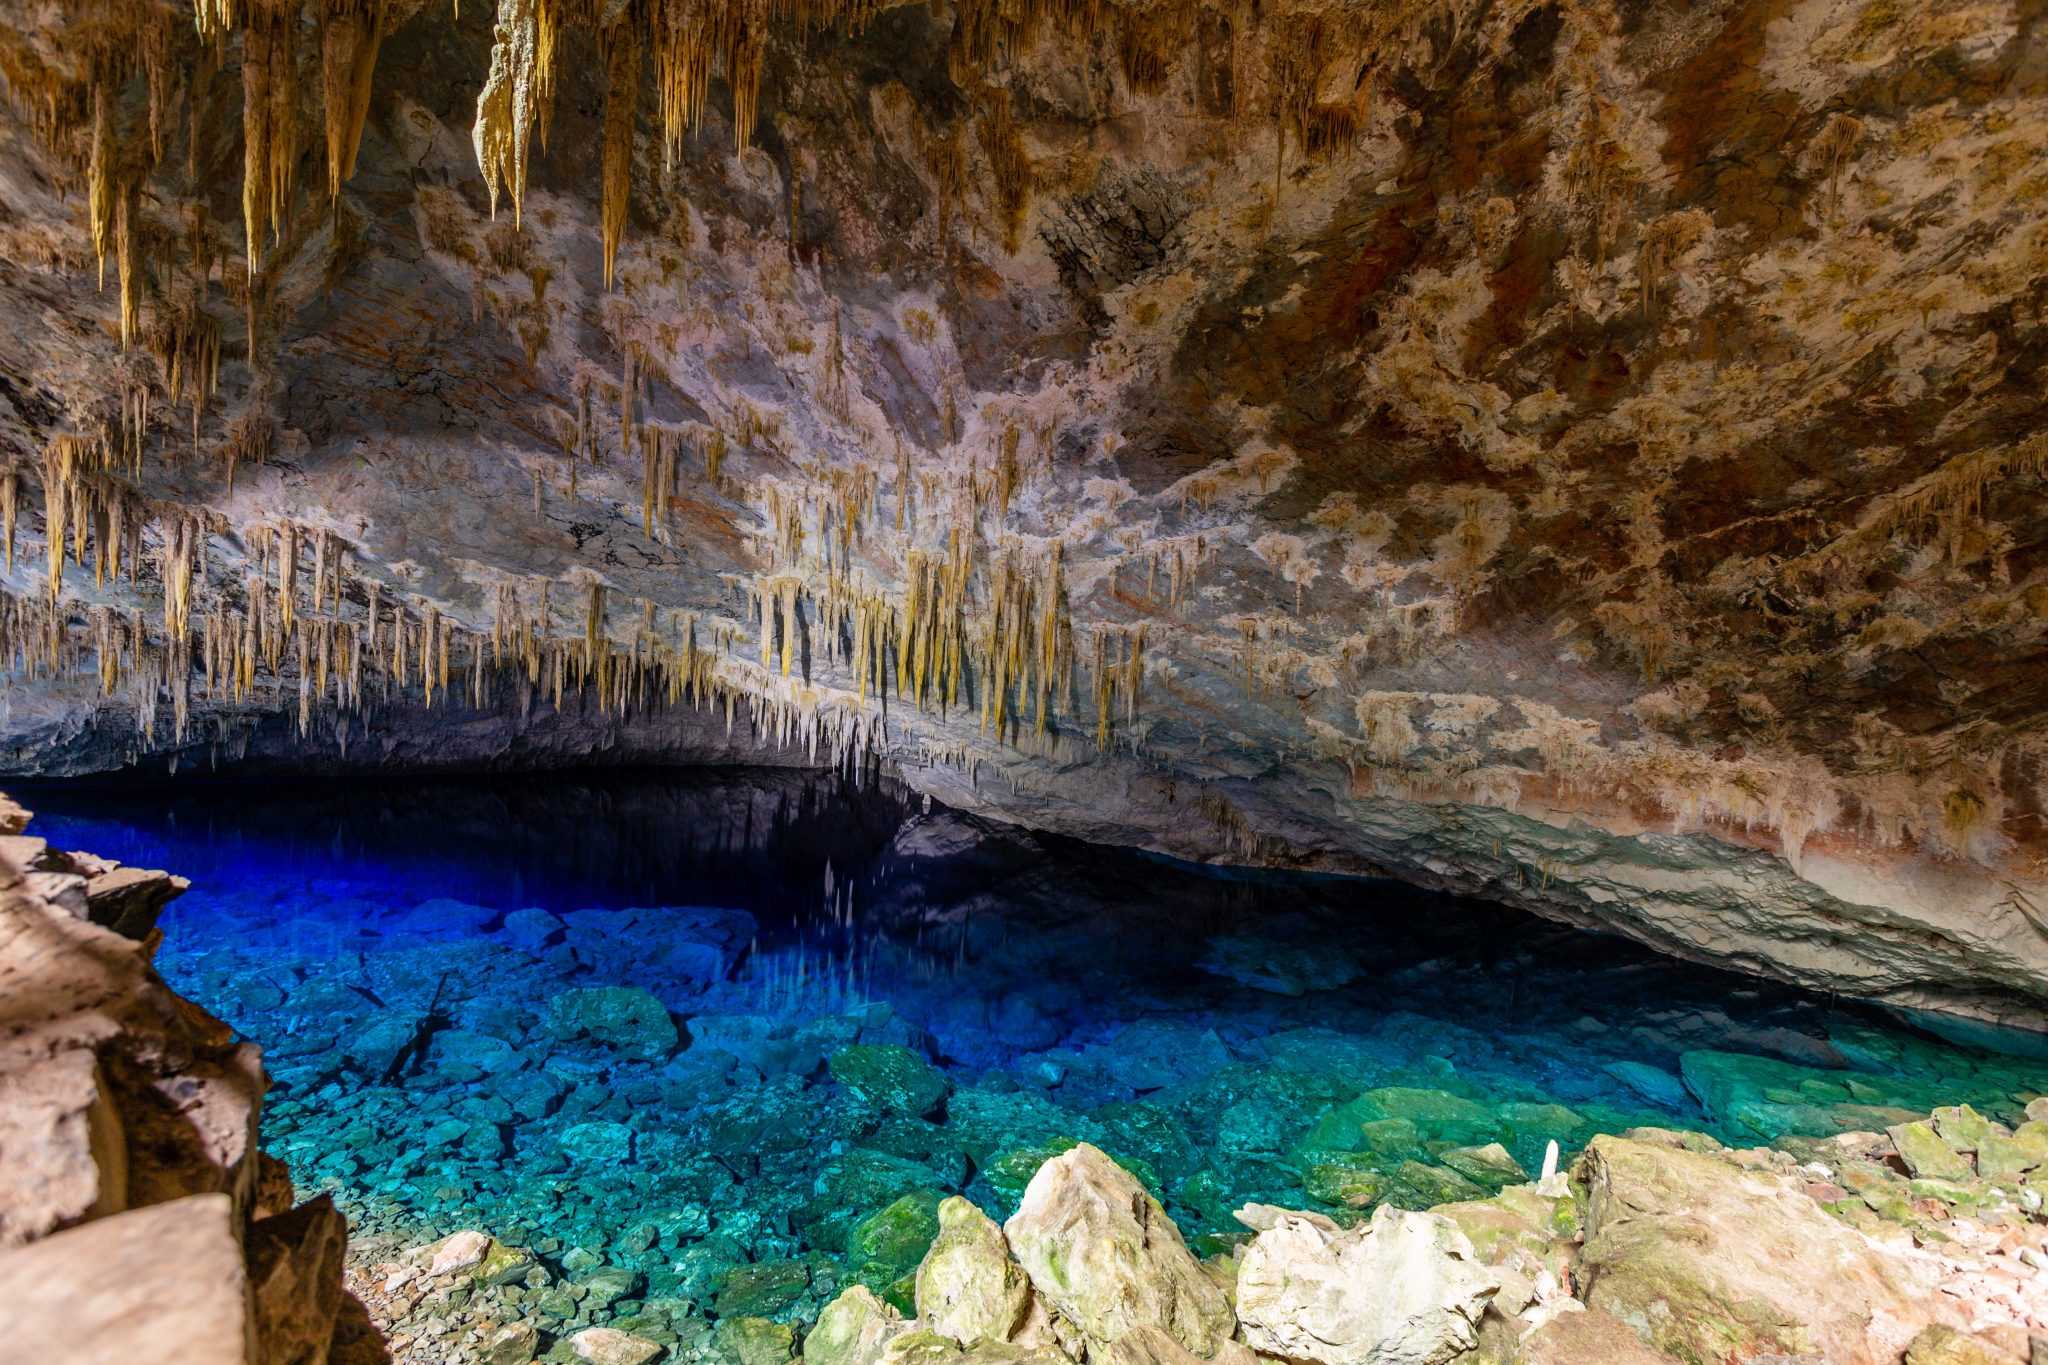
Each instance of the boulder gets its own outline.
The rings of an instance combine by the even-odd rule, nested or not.
[[[1993,1124],[1968,1104],[1937,1108],[1931,1114],[1931,1121],[1945,1143],[1959,1153],[1974,1153],[1983,1138],[1994,1135],[1994,1130],[2003,1136],[2003,1129],[1995,1130]]]
[[[559,1149],[574,1162],[594,1166],[610,1166],[630,1162],[633,1154],[633,1131],[625,1125],[606,1121],[593,1121],[571,1125],[563,1130],[558,1138]]]
[[[1584,1301],[1617,1317],[1655,1348],[1694,1362],[1735,1362],[1766,1355],[1819,1356],[1837,1365],[1891,1365],[1919,1329],[1944,1312],[1920,1267],[1883,1250],[1822,1211],[1795,1178],[1742,1168],[1722,1157],[1601,1135],[1588,1146],[1579,1170],[1588,1187],[1585,1242],[1579,1262]]]
[[[645,1365],[663,1353],[664,1347],[659,1343],[608,1327],[591,1327],[576,1333],[568,1339],[570,1347],[580,1359],[594,1365]]]
[[[830,1075],[870,1106],[886,1113],[923,1117],[936,1111],[945,1098],[949,1087],[944,1077],[926,1060],[908,1047],[891,1044],[861,1044],[839,1049],[829,1060]]]
[[[1092,1352],[1139,1326],[1159,1326],[1193,1354],[1212,1360],[1233,1335],[1233,1316],[1225,1295],[1188,1250],[1175,1226],[1143,1186],[1099,1149],[1085,1142],[1046,1162],[1028,1184],[1016,1214],[1004,1225],[1009,1244],[1041,1299],[1080,1331]]]
[[[332,1344],[343,1299],[342,1268],[348,1229],[345,1217],[324,1194],[290,1210],[253,1222],[245,1238],[246,1270],[258,1345],[257,1365],[293,1365],[324,1361]]]
[[[916,1273],[916,1307],[919,1318],[937,1331],[966,1345],[984,1338],[1008,1341],[1023,1323],[1031,1292],[1024,1270],[1012,1260],[1001,1229],[969,1200],[956,1196],[945,1200],[938,1208],[939,1231]]]
[[[645,989],[621,986],[599,986],[572,989],[558,994],[549,1000],[545,1024],[547,1032],[562,1041],[590,1041],[641,1057],[658,1058],[675,1050],[681,1040],[675,1023],[659,1000]]]
[[[890,1283],[917,1269],[940,1230],[938,1210],[944,1196],[929,1189],[906,1194],[855,1225],[846,1239],[847,1260],[866,1283]]]
[[[1314,1221],[1281,1213],[1241,1254],[1235,1299],[1245,1342],[1256,1352],[1324,1365],[1441,1365],[1476,1345],[1479,1322],[1499,1282],[1479,1263],[1469,1242],[1453,1221],[1432,1213],[1409,1212],[1382,1205],[1366,1227],[1340,1232]]]
[[[855,1285],[841,1294],[823,1309],[804,1343],[805,1365],[879,1365],[890,1342],[913,1326],[864,1286]]]
[[[716,1295],[716,1308],[721,1318],[780,1319],[802,1299],[811,1282],[809,1268],[800,1260],[777,1259],[736,1266],[727,1274]]]
[[[1900,1157],[1914,1177],[1950,1180],[1969,1180],[1975,1172],[1972,1161],[1949,1143],[1931,1122],[1918,1121],[1892,1126],[1887,1130]]]
[[[1908,1347],[1904,1365],[2027,1365],[2027,1362],[1981,1337],[1970,1335],[1945,1325],[1934,1324],[1923,1330]]]
[[[782,1365],[794,1356],[795,1333],[788,1325],[750,1317],[728,1317],[720,1320],[712,1331],[711,1353],[726,1365]]]
[[[75,1365],[137,1365],[141,1362],[240,1362],[253,1359],[242,1251],[236,1237],[230,1200],[223,1194],[201,1194],[88,1222],[0,1254],[0,1318],[4,1319],[7,1359]]]

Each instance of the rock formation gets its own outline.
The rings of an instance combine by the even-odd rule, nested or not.
[[[184,1361],[289,1365],[375,1359],[380,1355],[359,1305],[344,1305],[341,1272],[346,1225],[324,1196],[293,1208],[290,1176],[256,1146],[256,1125],[265,1082],[257,1047],[235,1041],[225,1025],[170,991],[152,969],[155,909],[184,887],[178,878],[52,850],[22,833],[26,813],[0,797],[0,1153],[0,1320],[10,1353],[22,1359],[74,1362]]]

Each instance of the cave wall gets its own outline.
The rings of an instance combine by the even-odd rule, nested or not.
[[[2048,991],[2048,506],[2040,412],[2044,47],[2032,5],[1904,0],[1539,3],[834,7],[358,0],[111,1],[21,9],[0,23],[0,329],[0,512],[6,513],[0,773],[265,763],[315,768],[706,760],[766,748],[790,762],[878,756],[944,799],[1035,824],[1206,859],[1377,872],[1509,900],[1683,953],[1897,1003],[2037,1026]]]

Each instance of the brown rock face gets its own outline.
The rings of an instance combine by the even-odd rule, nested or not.
[[[126,869],[86,855],[52,853],[35,840],[0,835],[0,1174],[0,1332],[18,1358],[92,1365],[163,1359],[267,1365],[325,1365],[345,1314],[341,1270],[346,1221],[324,1197],[290,1210],[290,1179],[256,1145],[256,1126],[265,1080],[256,1048],[164,985],[149,963],[152,947],[104,927],[93,889]],[[130,891],[163,873],[117,878],[124,914],[141,904]],[[13,827],[16,808],[0,797],[0,828]]]
[[[871,750],[943,799],[1183,856],[1390,873],[1629,933],[1667,950],[1906,1005],[2037,1026],[2048,991],[2048,439],[2042,435],[2043,40],[2010,0],[1359,4],[874,7],[509,0],[442,6],[122,1],[29,9],[0,21],[0,336],[0,518],[5,524],[0,771],[51,772],[255,759],[298,767],[728,755],[763,740],[803,755]]]
[[[1586,1304],[1626,1322],[1643,1340],[1682,1359],[1720,1362],[1774,1355],[1811,1355],[1848,1365],[1894,1361],[1941,1307],[1928,1268],[1881,1248],[1828,1216],[1789,1178],[1747,1174],[1713,1157],[1601,1135],[1586,1149],[1583,1168],[1589,1186],[1585,1244],[1580,1262]]]

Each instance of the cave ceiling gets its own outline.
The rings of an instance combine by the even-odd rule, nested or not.
[[[6,520],[0,761],[17,775],[268,756],[309,764],[698,754],[707,727],[811,757],[881,756],[947,800],[1196,858],[1393,873],[1633,933],[1672,950],[1894,1000],[2007,1019],[2048,997],[2048,436],[2041,430],[2048,247],[2048,57],[2040,5],[1968,0],[1099,4],[665,0],[11,0],[0,17],[0,509]]]

